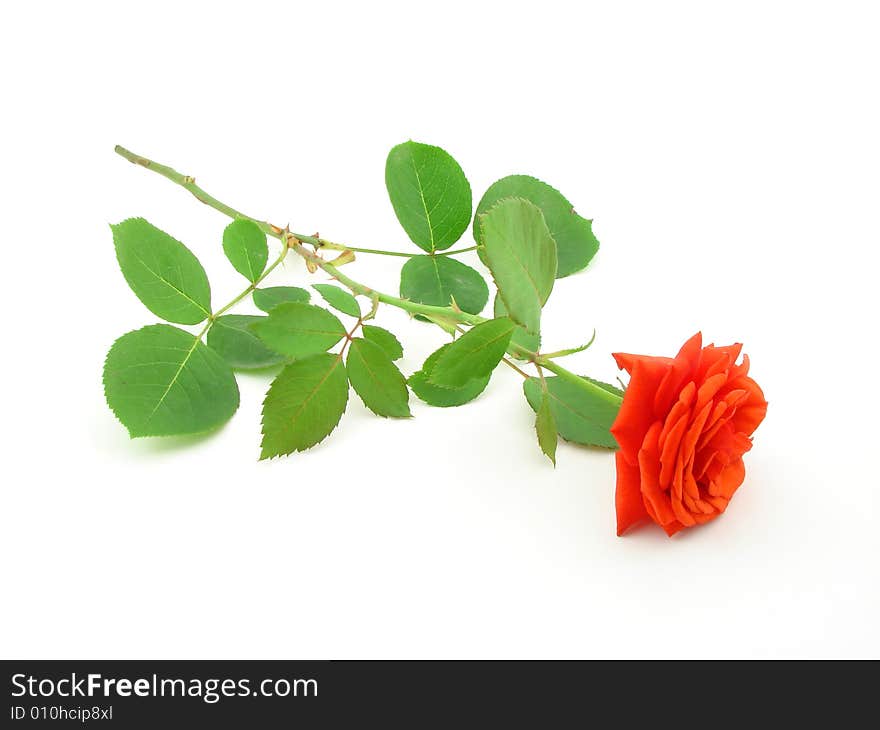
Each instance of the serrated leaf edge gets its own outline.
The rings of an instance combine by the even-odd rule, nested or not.
[[[294,448],[288,451],[267,456],[263,455],[262,450],[266,435],[264,430],[265,424],[264,419],[261,414],[261,431],[262,435],[261,444],[261,455],[259,460],[261,461],[288,456],[294,452],[299,453],[309,450],[320,444],[328,438],[338,426],[342,417],[346,413],[349,397],[347,389],[346,391],[345,402],[339,416],[327,433],[314,443],[304,448]],[[337,366],[345,367],[341,354],[337,354],[334,366],[321,381],[309,397],[313,397],[313,395],[327,379]],[[265,408],[266,401],[268,397],[268,391],[261,404],[261,408]],[[317,355],[322,355],[328,353],[316,353],[307,357]],[[302,358],[299,362],[306,359]]]

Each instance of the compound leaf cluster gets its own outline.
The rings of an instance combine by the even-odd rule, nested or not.
[[[303,451],[323,441],[336,428],[347,407],[351,388],[371,412],[386,418],[410,418],[410,391],[429,406],[452,407],[471,402],[485,390],[496,367],[508,357],[539,363],[542,311],[558,279],[583,269],[599,249],[589,221],[576,214],[568,200],[554,188],[533,177],[515,174],[492,183],[473,212],[472,189],[458,161],[439,147],[409,141],[392,148],[386,161],[385,180],[392,207],[407,236],[419,249],[401,268],[398,306],[419,305],[414,313],[448,331],[454,339],[436,350],[406,379],[398,364],[405,352],[395,334],[371,322],[380,300],[365,287],[349,283],[353,290],[327,283],[311,285],[329,309],[312,303],[309,289],[293,286],[261,286],[280,260],[267,269],[269,253],[267,234],[281,231],[247,218],[234,219],[222,232],[222,249],[231,266],[250,283],[244,292],[214,314],[208,277],[197,257],[183,243],[139,217],[111,226],[119,268],[131,289],[149,311],[169,324],[151,324],[123,335],[111,346],[102,377],[108,405],[133,437],[203,433],[224,424],[239,407],[239,392],[234,370],[277,369],[263,403],[261,459]],[[526,379],[523,393],[536,414],[535,429],[540,449],[555,464],[558,438],[594,446],[616,447],[609,428],[616,414],[615,402],[566,379],[541,376]],[[480,318],[491,293],[482,273],[452,256],[451,248],[471,225],[479,257],[494,281],[493,319]],[[249,300],[259,313],[227,313],[234,303]],[[371,294],[373,307],[362,308],[355,293]],[[620,390],[593,380],[592,384],[619,398]],[[191,333],[175,325],[202,327]],[[338,315],[356,320],[345,325]]]

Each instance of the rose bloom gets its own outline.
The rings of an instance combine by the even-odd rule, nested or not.
[[[766,415],[767,403],[758,384],[748,376],[749,361],[747,356],[737,365],[742,345],[703,347],[700,332],[686,342],[675,358],[622,354],[614,354],[618,366],[631,374],[622,405],[611,430],[620,447],[616,455],[617,476],[616,503],[618,536],[647,517],[662,527],[670,537],[684,528],[710,522],[723,512],[745,476],[742,455],[752,447],[751,436]]]

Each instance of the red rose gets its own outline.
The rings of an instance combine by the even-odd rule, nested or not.
[[[722,513],[745,476],[742,455],[752,447],[751,436],[766,415],[767,403],[758,384],[748,376],[749,360],[745,355],[741,364],[736,364],[742,346],[738,344],[724,347],[703,346],[700,332],[686,342],[675,358],[614,354],[617,364],[631,375],[621,408],[611,429],[620,447],[616,455],[617,477],[616,502],[618,535],[648,517],[672,535],[684,528],[708,522]]]

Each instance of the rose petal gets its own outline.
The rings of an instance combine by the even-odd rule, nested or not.
[[[710,377],[700,385],[697,395],[696,404],[693,410],[699,411],[710,402],[727,381],[727,374],[722,372]]]
[[[703,427],[706,430],[714,426],[720,417],[724,414],[727,409],[727,404],[722,400],[714,404],[711,414],[707,419],[707,420]]]
[[[700,499],[700,493],[699,488],[693,475],[692,470],[688,470],[684,475],[683,482],[685,493],[693,499]]]
[[[733,449],[735,444],[735,431],[729,420],[724,420],[721,426],[710,440],[706,443],[705,448],[718,453],[722,454]]]
[[[629,465],[619,450],[616,454],[617,482],[615,499],[617,522],[617,535],[621,535],[632,526],[648,517],[640,489],[640,477],[638,467]]]
[[[749,395],[749,391],[741,388],[739,389],[730,389],[724,396],[724,400],[729,409],[733,409],[746,401]]]
[[[720,513],[713,510],[711,514],[705,514],[701,512],[696,512],[693,516],[695,520],[696,524],[701,525],[706,523],[718,517]]]
[[[750,361],[748,355],[743,355],[743,360],[741,364],[732,366],[730,373],[730,378],[735,379],[747,375],[750,368]]]
[[[732,428],[729,423],[730,419],[730,415],[725,413],[724,417],[721,418],[710,428],[704,426],[704,431],[700,436],[695,450],[700,451],[706,449],[720,430],[725,427]],[[723,404],[725,412],[727,409],[727,404],[722,401],[719,405]]]
[[[693,475],[698,482],[702,480],[715,458],[716,453],[709,449],[698,449],[695,455],[693,467]]]
[[[732,345],[719,347],[712,344],[703,349],[703,355],[704,377],[708,377],[715,373],[713,371],[717,372],[716,368],[719,362],[727,362],[726,369],[736,362],[742,350],[742,344],[736,343]]]
[[[681,530],[686,526],[676,520],[672,520],[671,522],[661,525],[661,526],[669,537],[671,537]]]
[[[675,460],[678,453],[681,440],[688,425],[688,419],[687,415],[683,415],[667,434],[660,455],[661,470],[659,476],[659,483],[661,487],[667,488],[670,484],[675,466]]]
[[[716,496],[706,495],[705,500],[714,506],[719,513],[724,512],[729,502],[726,498],[720,496]]]
[[[695,364],[699,361],[702,349],[702,333],[698,332],[683,344],[675,359],[688,363]]]
[[[615,360],[619,368],[624,370],[632,376],[636,361],[637,362],[653,363],[663,367],[664,372],[672,363],[674,359],[667,357],[663,357],[642,355],[623,353],[613,353],[612,356]]]
[[[689,415],[690,407],[692,401],[696,393],[696,385],[691,381],[682,391],[679,398],[669,411],[664,423],[664,427],[659,440],[659,446],[662,451],[669,432],[683,416]]]
[[[697,441],[703,429],[713,404],[709,402],[705,404],[701,411],[699,411],[687,431],[681,443],[681,452],[685,461],[692,461]]]
[[[703,381],[716,374],[728,371],[733,361],[727,351],[727,348],[715,348],[713,345],[703,349],[701,367],[697,377],[698,381]]]
[[[754,432],[766,416],[767,408],[767,403],[759,405],[740,407],[733,416],[733,420],[738,431],[750,435]]]
[[[673,513],[678,520],[680,522],[685,526],[692,526],[696,524],[696,520],[694,518],[685,508],[681,500],[677,498],[673,495],[670,500]]]
[[[699,500],[695,500],[695,504],[696,510],[700,511],[703,515],[710,515],[715,514],[716,511],[713,506],[707,501],[701,499],[697,499]]]
[[[742,458],[737,458],[729,463],[719,474],[709,487],[710,495],[724,497],[729,500],[744,480],[745,474],[745,468]]]
[[[682,499],[684,494],[683,483],[684,471],[686,463],[683,457],[681,449],[678,450],[675,461],[675,466],[672,479],[672,489],[678,499]]]
[[[651,508],[658,523],[664,525],[675,520],[675,515],[672,511],[668,497],[661,489],[659,483],[659,473],[660,469],[658,447],[658,439],[661,428],[660,423],[654,423],[644,438],[643,448],[639,450],[640,487],[642,495]]]
[[[645,435],[653,423],[653,400],[656,389],[669,366],[668,362],[660,362],[655,359],[639,359],[633,364],[632,377],[619,412],[610,430],[630,464],[635,464]]]
[[[698,370],[701,356],[701,334],[697,333],[684,344],[667,371],[656,392],[654,402],[654,410],[655,416],[661,418],[669,409],[675,399],[675,395],[684,383],[692,379]]]

